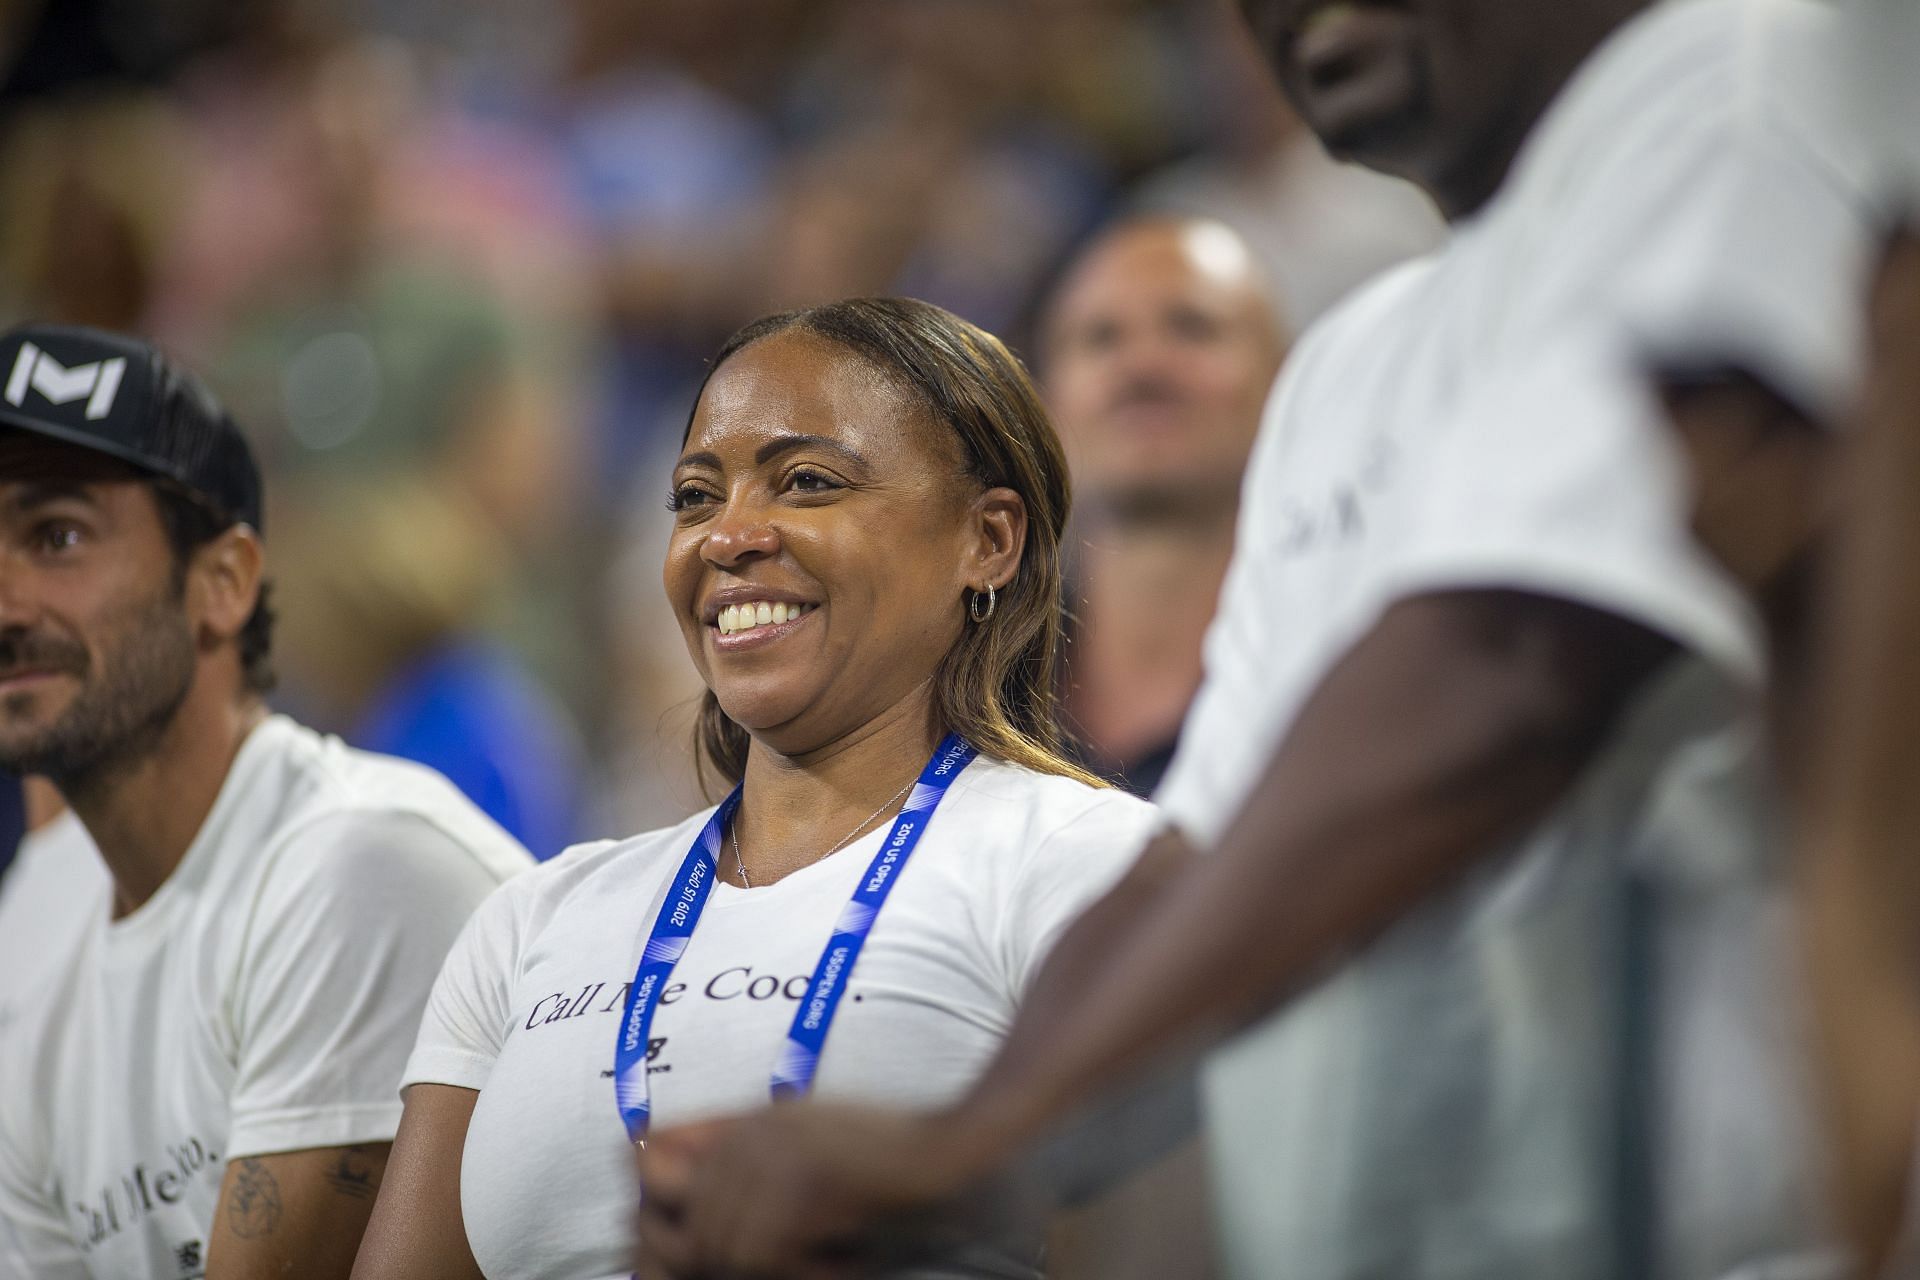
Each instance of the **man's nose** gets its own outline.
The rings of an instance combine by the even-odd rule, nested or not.
[[[39,594],[35,588],[36,575],[26,563],[24,555],[15,548],[0,549],[0,628],[30,623],[37,618],[40,610]]]

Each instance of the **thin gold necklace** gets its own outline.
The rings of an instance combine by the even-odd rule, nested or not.
[[[910,779],[903,787],[864,819],[846,836],[813,861],[821,861],[837,852],[860,835],[889,808],[903,797],[912,786],[914,780]],[[744,887],[754,887],[743,861],[737,836],[738,811],[729,825],[729,835],[736,861],[736,867]]]

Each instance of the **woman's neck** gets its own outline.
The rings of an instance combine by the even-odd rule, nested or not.
[[[749,747],[740,803],[720,859],[722,878],[741,884],[740,862],[752,886],[764,886],[819,860],[890,817],[933,750],[937,734],[932,725],[930,680],[871,720],[817,748],[789,757],[754,740]],[[738,840],[739,862],[734,857],[734,841]]]

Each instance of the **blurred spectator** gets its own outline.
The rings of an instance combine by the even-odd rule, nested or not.
[[[583,835],[584,753],[568,714],[511,653],[485,635],[479,620],[498,584],[507,553],[496,527],[452,486],[431,484],[418,475],[333,492],[327,512],[301,511],[289,516],[279,574],[296,588],[281,596],[283,659],[307,672],[306,704],[357,746],[415,760],[435,767],[538,857],[550,857]]]
[[[434,103],[412,50],[337,26],[296,5],[268,5],[241,46],[190,76],[182,95],[197,138],[194,192],[167,276],[161,331],[205,357],[257,441],[275,491],[282,596],[290,622],[285,665],[289,696],[309,718],[362,745],[434,764],[529,847],[549,855],[581,835],[578,731],[539,677],[583,671],[568,574],[542,568],[579,533],[574,446],[582,397],[574,391],[580,266],[563,200],[547,195],[554,174],[537,147],[455,116]]]
[[[0,241],[0,316],[128,329],[149,324],[157,267],[177,229],[179,193],[174,178],[187,139],[183,124],[163,100],[139,91],[122,88],[14,110],[0,136],[0,222],[8,231]]]
[[[1124,221],[1096,238],[1071,268],[1049,306],[1043,328],[1043,385],[1073,467],[1077,551],[1075,617],[1065,668],[1064,712],[1090,766],[1142,795],[1151,792],[1170,759],[1189,702],[1200,683],[1202,643],[1232,551],[1240,483],[1265,400],[1290,339],[1259,264],[1244,241],[1224,224],[1206,220],[1150,218]]]

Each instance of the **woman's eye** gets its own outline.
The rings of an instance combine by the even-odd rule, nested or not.
[[[836,479],[822,472],[808,468],[798,468],[789,475],[789,488],[802,493],[822,493],[843,487]]]
[[[677,512],[706,503],[711,496],[696,485],[682,485],[672,490],[668,495],[667,505],[669,512]]]

